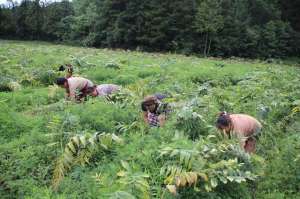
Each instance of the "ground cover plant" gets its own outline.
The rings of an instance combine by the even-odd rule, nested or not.
[[[0,109],[0,198],[221,198],[300,198],[300,68],[297,62],[275,60],[266,62],[257,60],[202,58],[172,54],[145,53],[134,51],[85,48],[57,45],[40,42],[24,42],[0,40]],[[53,80],[65,73],[57,71],[59,66],[70,62],[75,68],[75,75],[86,77],[97,83],[115,83],[124,87],[121,92],[113,96],[111,100],[90,98],[87,102],[79,104],[64,101],[64,90],[54,85]],[[257,117],[263,125],[263,132],[259,139],[256,154],[250,155],[243,152],[235,140],[223,139],[214,126],[218,112],[224,110],[234,113],[246,113]],[[164,93],[168,95],[167,101],[174,107],[164,128],[150,128],[144,125],[141,118],[140,102],[144,96],[153,93]]]

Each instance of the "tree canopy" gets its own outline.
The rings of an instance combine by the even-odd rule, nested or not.
[[[24,0],[19,4],[11,2],[8,6],[1,5],[0,10],[0,38],[6,38],[57,41],[61,41],[85,46],[132,49],[148,51],[170,51],[188,54],[193,53],[208,56],[218,56],[227,57],[234,56],[254,58],[259,58],[295,56],[299,54],[300,34],[300,0],[287,1],[279,0],[275,1],[265,0],[247,0],[243,1],[231,0],[168,0],[164,1],[154,0],[146,0],[142,1],[134,0],[79,0],[55,2],[35,0]]]

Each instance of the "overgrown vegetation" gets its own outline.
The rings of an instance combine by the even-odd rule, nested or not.
[[[204,59],[168,54],[154,54],[131,51],[113,51],[71,47],[35,42],[20,42],[0,40],[0,50],[1,54],[0,65],[1,78],[0,85],[0,145],[0,198],[190,198],[218,198],[222,199],[237,198],[299,198],[300,132],[300,74],[299,63],[287,64],[283,61],[275,60],[271,63],[238,59]],[[72,103],[64,100],[64,90],[53,85],[53,78],[63,75],[57,71],[59,65],[69,62],[75,66],[75,74],[86,77],[97,83],[116,83],[122,85],[122,92],[114,95],[109,99],[91,99],[81,104]],[[246,113],[256,117],[263,123],[263,132],[259,139],[256,154],[252,156],[241,151],[236,140],[223,139],[214,126],[218,112],[223,110],[236,113]],[[153,93],[164,93],[168,95],[167,100],[173,109],[164,128],[150,128],[144,125],[140,113],[140,101],[144,96]],[[18,89],[8,89],[10,84],[18,85]]]

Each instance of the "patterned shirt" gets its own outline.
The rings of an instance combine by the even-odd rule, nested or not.
[[[147,116],[148,122],[151,128],[152,127],[158,127],[160,126],[158,117],[162,114],[166,114],[170,112],[170,108],[168,104],[166,103],[159,102],[155,112],[153,113],[152,114],[149,110]]]
[[[120,90],[120,87],[118,85],[112,84],[100,84],[102,85],[98,85],[96,88],[98,95],[98,96],[102,97],[103,96],[109,95],[116,91]]]
[[[152,127],[159,127],[159,121],[158,117],[159,115],[155,113],[148,112],[148,122],[151,128]]]

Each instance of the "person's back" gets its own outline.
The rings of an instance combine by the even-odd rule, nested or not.
[[[217,118],[216,127],[220,130],[221,130],[226,137],[231,135],[235,136],[239,139],[240,145],[245,151],[251,153],[255,151],[256,145],[256,139],[261,130],[262,126],[259,121],[254,118],[254,117],[244,114],[229,114],[225,112],[221,112],[218,119]]]
[[[112,94],[112,93],[117,91],[120,90],[120,86],[113,84],[100,84],[102,85],[98,85],[96,88],[96,89],[98,95],[96,96],[104,96]]]
[[[71,77],[67,79],[68,87],[68,92],[69,96],[71,99],[75,99],[76,95],[77,94],[75,93],[79,91],[80,93],[78,97],[80,99],[86,96],[86,91],[89,87],[93,87],[93,83],[89,80],[85,78],[81,77]]]
[[[259,121],[254,118],[254,117],[244,114],[230,114],[230,117],[232,121],[233,127],[233,132],[239,135],[247,137],[251,136],[256,132],[260,130],[262,126]]]

